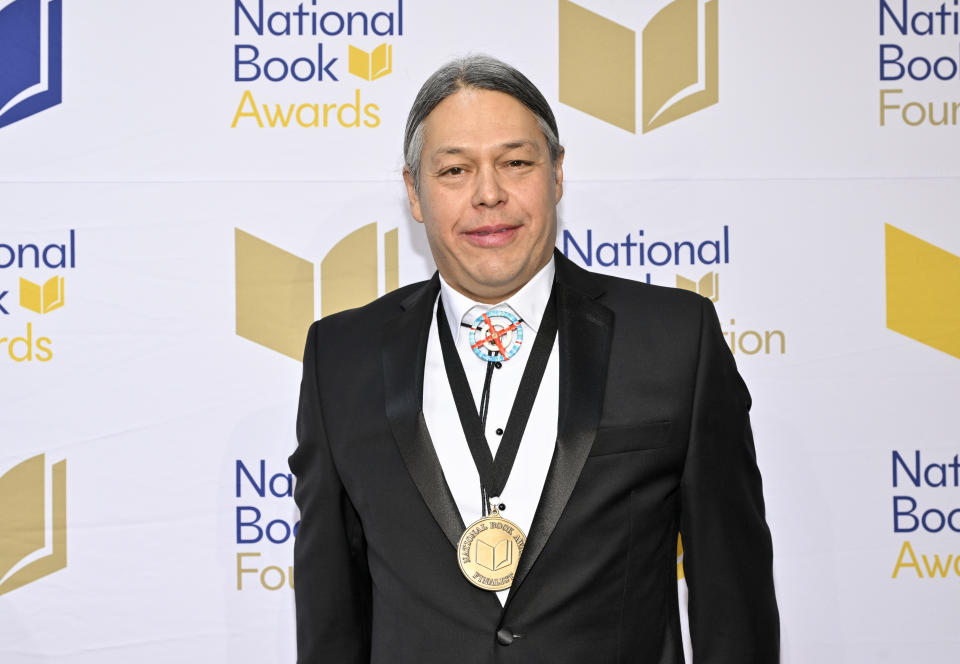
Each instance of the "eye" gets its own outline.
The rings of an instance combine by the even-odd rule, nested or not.
[[[522,160],[516,159],[508,162],[508,166],[515,168],[523,167],[529,165],[530,162]]]
[[[463,168],[458,166],[454,166],[441,172],[441,175],[452,175],[454,176],[462,174],[464,172]]]

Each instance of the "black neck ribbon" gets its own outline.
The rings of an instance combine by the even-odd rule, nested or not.
[[[484,503],[482,513],[488,515],[487,497],[499,496],[506,484],[511,471],[556,338],[557,322],[556,287],[554,286],[526,364],[495,458],[490,451],[482,422],[445,315],[441,295],[437,308],[437,324],[445,369],[465,437],[479,474]]]

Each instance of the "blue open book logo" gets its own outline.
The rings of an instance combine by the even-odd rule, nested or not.
[[[0,0],[0,128],[61,103],[61,29],[62,21],[61,0]]]

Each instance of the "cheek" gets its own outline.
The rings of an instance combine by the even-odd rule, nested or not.
[[[542,182],[526,189],[517,198],[519,204],[529,220],[539,224],[549,225],[555,213],[556,205],[556,198],[554,194],[554,183]]]
[[[457,217],[455,211],[448,205],[444,205],[441,201],[433,200],[424,207],[425,230],[431,245],[438,249],[445,254],[449,254],[455,251],[455,246],[457,233],[455,221]]]
[[[432,191],[429,195],[421,197],[421,203],[425,216],[431,220],[435,234],[441,234],[450,230],[455,223],[458,216],[459,204],[458,198],[442,191]]]

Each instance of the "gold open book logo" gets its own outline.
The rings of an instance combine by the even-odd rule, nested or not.
[[[712,271],[702,277],[698,282],[680,275],[676,275],[676,287],[694,292],[709,299],[715,303],[719,301],[719,274]]]
[[[719,98],[718,0],[671,0],[653,17],[642,31],[642,109],[641,132],[645,133],[717,103]],[[568,0],[559,0],[559,98],[561,102],[630,132],[636,133],[636,32]]]
[[[885,228],[886,282],[886,304],[887,328],[960,359],[960,257],[920,238],[888,224]]]
[[[350,44],[348,55],[348,68],[350,73],[369,81],[375,80],[392,73],[392,46],[384,42],[369,53]]]
[[[64,277],[53,277],[41,285],[20,277],[19,283],[20,287],[20,303],[22,307],[39,314],[44,314],[64,306],[65,302]]]
[[[237,228],[235,232],[236,286],[236,334],[301,362],[307,329],[314,320],[315,278],[314,263]],[[399,287],[398,230],[394,228],[380,235],[375,222],[353,231],[332,247],[320,263],[321,317],[366,304],[378,297],[381,273],[384,294]],[[381,240],[383,260],[380,266],[378,244]]]
[[[66,520],[66,461],[62,460],[47,468],[44,455],[40,454],[24,461],[0,476],[0,595],[20,587],[66,567],[67,563]]]

